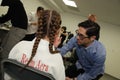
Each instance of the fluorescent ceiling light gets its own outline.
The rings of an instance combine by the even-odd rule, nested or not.
[[[76,3],[74,1],[70,0],[63,0],[64,3],[69,6],[76,7],[77,7]]]

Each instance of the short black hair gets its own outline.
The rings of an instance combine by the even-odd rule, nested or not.
[[[37,11],[42,10],[44,10],[44,8],[40,6],[38,8],[37,6]]]
[[[96,40],[99,40],[100,34],[100,27],[97,23],[90,20],[85,20],[85,21],[78,24],[78,27],[82,27],[86,29],[87,30],[86,34],[89,36],[87,37],[96,36]]]
[[[62,26],[62,30],[63,28],[66,32],[67,29],[66,26]]]

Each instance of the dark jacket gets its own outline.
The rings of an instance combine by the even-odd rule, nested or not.
[[[26,12],[22,3],[20,0],[2,0],[1,6],[8,6],[9,8],[7,14],[3,15],[5,16],[0,17],[0,24],[8,21],[11,20],[12,26],[22,28],[23,29],[27,29],[28,21]]]

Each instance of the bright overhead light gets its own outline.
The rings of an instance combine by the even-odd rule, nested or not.
[[[76,3],[74,1],[70,0],[63,0],[64,3],[69,6],[76,7],[77,7]]]

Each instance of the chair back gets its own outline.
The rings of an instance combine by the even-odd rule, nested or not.
[[[53,76],[51,74],[47,73],[44,72],[36,69],[32,67],[28,66],[25,68],[24,67],[25,65],[15,60],[9,59],[4,59],[2,62],[1,66],[2,70],[2,80],[4,80],[4,75],[7,73],[12,79],[17,80],[55,80]]]

